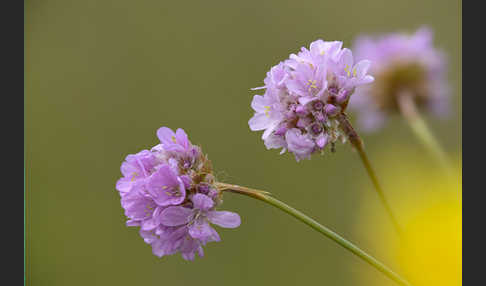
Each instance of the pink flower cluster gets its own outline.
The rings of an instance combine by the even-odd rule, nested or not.
[[[323,152],[328,144],[333,144],[339,140],[344,142],[345,138],[340,130],[336,116],[345,110],[351,96],[358,86],[372,82],[374,78],[367,74],[371,61],[363,60],[355,63],[352,53],[349,49],[342,48],[342,42],[317,40],[311,43],[308,50],[304,46],[298,54],[291,54],[289,58],[273,67],[267,74],[263,87],[254,89],[265,89],[265,93],[261,95],[255,95],[251,105],[255,112],[253,117],[249,121],[250,129],[254,131],[264,130],[262,138],[267,149],[276,148],[282,148],[282,154],[287,150],[295,155],[296,160],[307,159],[314,153]]]
[[[167,127],[163,127],[156,131],[161,143],[149,150],[143,150],[136,154],[128,155],[121,166],[122,177],[117,182],[116,187],[121,197],[121,204],[128,218],[127,225],[140,227],[140,235],[144,238],[145,242],[151,245],[154,254],[160,257],[180,252],[185,260],[194,260],[196,252],[203,257],[203,246],[208,242],[221,240],[218,234],[210,225],[210,223],[227,228],[234,228],[239,226],[241,221],[238,214],[214,209],[222,203],[221,193],[215,186],[215,179],[213,175],[211,163],[198,146],[192,145],[183,129],[178,129],[175,133]]]

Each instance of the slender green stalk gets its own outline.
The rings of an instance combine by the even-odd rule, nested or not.
[[[320,224],[316,221],[303,213],[276,199],[270,196],[268,192],[262,191],[240,186],[223,183],[217,183],[218,187],[221,191],[227,191],[244,195],[260,200],[273,206],[289,214],[332,240],[359,257],[385,275],[400,285],[411,286],[411,284],[405,280],[382,263],[333,231]]]
[[[422,143],[429,151],[430,153],[434,155],[443,168],[450,174],[452,174],[452,168],[449,160],[445,152],[441,146],[436,138],[428,127],[425,121],[420,114],[414,101],[411,95],[406,92],[402,92],[397,98],[398,106],[401,113],[407,121],[412,130]]]
[[[378,180],[375,172],[371,165],[369,160],[364,150],[363,142],[347,118],[346,114],[340,113],[337,118],[340,123],[340,126],[348,138],[350,143],[357,151],[370,178],[376,191],[390,218],[398,234],[401,236],[402,232],[397,220],[394,215],[392,210],[384,194],[384,192]]]

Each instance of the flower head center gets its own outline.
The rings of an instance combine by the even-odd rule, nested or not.
[[[165,193],[166,195],[170,196],[174,196],[178,197],[181,196],[181,191],[180,193],[179,187],[169,187],[165,185],[161,188]]]
[[[310,80],[309,78],[308,82],[309,86],[308,90],[311,91],[313,88],[316,89],[318,88],[316,84],[318,82],[315,80]]]

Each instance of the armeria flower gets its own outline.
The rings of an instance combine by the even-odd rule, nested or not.
[[[350,109],[357,112],[359,124],[362,130],[373,131],[383,126],[389,116],[399,112],[399,106],[398,97],[406,94],[411,97],[418,108],[427,109],[437,116],[442,117],[448,114],[450,97],[449,90],[446,80],[446,63],[443,53],[433,46],[433,36],[430,28],[422,27],[413,34],[395,33],[387,34],[379,37],[365,36],[358,37],[354,45],[355,57],[359,59],[368,59],[374,62],[370,72],[375,78],[375,82],[365,87],[360,88],[349,104]]]
[[[288,59],[271,68],[264,81],[265,85],[253,90],[265,89],[265,93],[261,95],[255,95],[251,104],[255,114],[249,121],[250,129],[254,131],[264,130],[262,137],[267,149],[282,148],[281,154],[287,150],[293,153],[297,161],[308,158],[314,153],[322,153],[330,142],[333,146],[337,140],[345,141],[345,137],[339,129],[339,124],[335,117],[345,110],[350,97],[357,87],[373,81],[373,77],[367,74],[371,62],[366,59],[355,63],[351,50],[342,47],[342,42],[317,40],[311,43],[308,50],[304,46],[298,54],[291,54]]]
[[[161,143],[151,149],[128,155],[122,164],[121,169],[123,177],[118,180],[116,187],[121,197],[121,204],[128,219],[127,226],[135,226],[140,227],[140,234],[146,243],[151,244],[153,253],[160,257],[180,252],[183,258],[187,260],[193,260],[196,254],[203,256],[202,246],[209,242],[221,240],[218,234],[208,223],[212,223],[227,228],[234,228],[240,226],[240,218],[238,214],[226,211],[219,211],[215,209],[222,203],[221,192],[216,188],[211,163],[198,146],[192,145],[183,129],[178,129],[174,132],[165,126],[156,131]]]

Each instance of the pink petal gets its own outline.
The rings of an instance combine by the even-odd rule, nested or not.
[[[161,222],[160,223],[166,226],[177,226],[181,225],[186,224],[190,221],[193,214],[193,210],[184,207],[178,206],[172,206],[165,209],[161,212],[159,218],[157,219]]]
[[[237,214],[232,212],[226,211],[210,211],[207,216],[208,218],[211,222],[212,223],[225,228],[235,228],[239,226],[240,226],[241,222],[240,216]]]

